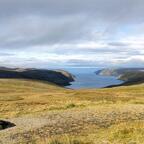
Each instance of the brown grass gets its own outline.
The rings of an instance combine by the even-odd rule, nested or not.
[[[38,82],[34,81],[20,80],[12,79],[14,80],[4,79],[0,81],[0,119],[8,119],[16,124],[15,128],[5,130],[0,132],[1,143],[23,143],[66,144],[84,144],[88,143],[95,144],[142,144],[144,141],[143,137],[144,135],[144,84],[126,87],[121,87],[106,89],[91,89],[75,90],[65,89],[51,84]],[[65,135],[67,137],[65,140]]]

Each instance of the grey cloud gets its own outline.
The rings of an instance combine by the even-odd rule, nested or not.
[[[68,66],[77,67],[109,67],[113,66],[113,63],[109,62],[111,61],[104,62],[106,61],[101,61],[97,60],[97,59],[93,61],[91,60],[84,60],[73,59],[69,60],[67,64]]]
[[[118,42],[123,36],[128,36],[134,31],[138,30],[138,25],[144,26],[143,22],[144,22],[144,0],[0,0],[0,26],[1,30],[0,37],[0,55],[4,57],[9,56],[17,57],[16,54],[20,51],[29,52],[54,53],[58,55],[61,54],[81,54],[86,56],[88,54],[95,54],[102,55],[108,53],[113,53],[113,55],[121,55],[123,54],[125,58],[131,55],[143,55],[140,50],[136,50],[136,48],[132,50],[128,43]],[[61,47],[62,43],[81,43],[84,41],[92,41],[96,42],[103,41],[108,47],[96,48],[93,49],[88,47],[80,48],[65,48]],[[80,65],[96,65],[91,61],[75,60],[77,61],[72,60],[67,63],[75,65],[76,63]],[[31,61],[35,61],[38,64],[47,62],[40,62],[33,58],[28,60],[24,59],[19,60],[34,63]],[[60,45],[57,49],[48,50],[56,44]],[[6,53],[2,50],[9,50],[15,52],[15,54],[10,53]],[[46,50],[42,50],[40,46],[46,46]],[[141,32],[140,30],[137,35],[138,37]],[[127,29],[132,27],[132,29]],[[37,47],[35,49],[32,47]],[[104,63],[104,61],[100,63]]]
[[[119,63],[119,66],[124,67],[142,67],[142,69],[144,65],[144,61],[138,60],[140,59],[131,59],[128,61],[126,61]]]
[[[128,43],[120,42],[111,42],[107,44],[110,46],[115,46],[122,47],[129,46],[129,44]]]
[[[0,52],[0,56],[2,57],[9,56],[14,56],[15,54],[10,53]]]
[[[132,49],[127,45],[122,45],[120,42],[119,46],[117,41],[117,44],[109,45],[107,45],[107,47],[98,48],[94,48],[84,47],[78,48],[73,46],[65,48],[61,46],[61,48],[53,49],[53,53],[60,54],[64,54],[62,53],[69,54],[85,54],[83,55],[90,54],[99,54],[104,55],[102,54],[107,54],[111,53],[116,55],[120,55],[122,56],[122,55],[126,57],[130,55],[139,55],[143,55],[143,53],[141,54],[141,50],[137,49],[138,48]],[[44,51],[48,53],[48,51],[46,50]]]
[[[1,29],[0,40],[0,47],[12,47],[19,48],[34,45],[40,45],[52,43],[56,43],[70,41],[78,41],[82,39],[92,39],[91,33],[98,30],[97,25],[103,25],[101,32],[107,33],[111,34],[114,30],[115,25],[139,22],[144,21],[143,13],[144,13],[144,0],[83,0],[85,1],[79,0],[74,0],[70,1],[66,0],[29,0],[0,0],[0,15],[1,21],[0,25]],[[115,43],[114,45],[119,45]]]
[[[1,40],[0,46],[3,47],[15,47],[15,48],[19,47],[24,47],[34,45],[41,45],[48,44],[57,43],[74,40],[78,39],[80,36],[82,39],[85,29],[84,19],[83,17],[75,16],[70,16],[68,17],[55,18],[39,17],[31,17],[19,18],[12,20],[8,20],[6,24],[4,25],[0,25],[3,29],[1,34],[0,35],[0,42]]]
[[[90,67],[93,66],[91,67],[98,66],[99,66],[99,63],[95,61],[87,60],[86,60],[72,59],[68,61],[67,60],[67,65],[74,67]]]
[[[118,17],[122,19],[126,18],[133,19],[131,18],[136,18],[141,19],[143,8],[144,1],[142,0],[84,0],[86,1],[78,0],[74,0],[70,1],[66,0],[58,0],[60,1],[54,0],[24,0],[26,1],[20,0],[0,0],[0,11],[2,16],[11,15],[27,14],[28,13],[34,14],[51,15],[62,15],[78,13],[91,14],[95,15],[100,16],[103,18],[111,19],[115,19]]]

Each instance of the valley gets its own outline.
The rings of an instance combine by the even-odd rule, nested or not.
[[[65,144],[96,144],[94,143],[103,144],[107,143],[114,144],[124,144],[131,143],[142,144],[144,141],[143,137],[144,131],[144,84],[129,86],[116,87],[112,88],[94,89],[73,90],[60,87],[50,83],[45,83],[38,81],[29,80],[9,79],[0,79],[0,119],[8,121],[15,124],[15,126],[10,128],[5,129],[0,131],[0,144],[17,144],[21,143],[24,144],[28,143],[37,144],[41,143],[44,144],[58,144],[56,143]]]

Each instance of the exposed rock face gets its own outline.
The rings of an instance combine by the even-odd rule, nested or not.
[[[70,85],[70,82],[74,81],[74,76],[71,74],[65,71],[61,70],[54,70],[38,69],[22,69],[16,68],[14,69],[2,67],[0,69],[0,78],[14,78],[25,79],[40,80],[54,83],[61,86],[65,86]]]
[[[7,121],[0,120],[0,130],[7,129],[5,128],[10,128],[15,126],[16,125],[12,123]]]

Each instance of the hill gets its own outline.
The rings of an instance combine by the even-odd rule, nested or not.
[[[0,131],[0,143],[3,144],[20,144],[18,143],[25,144],[72,144],[103,144],[107,143],[114,144],[127,144],[131,143],[142,144],[144,143],[144,136],[143,138],[144,130],[144,86],[143,84],[131,86],[118,87],[116,88],[72,90],[59,87],[50,83],[45,83],[38,81],[29,80],[11,79],[0,79],[0,119],[10,122],[16,126]]]
[[[117,69],[103,69],[96,72],[97,75],[108,76],[114,76],[118,78],[119,79],[125,81],[122,84],[109,86],[107,87],[122,86],[131,85],[144,83],[144,68],[121,68]]]
[[[74,81],[74,76],[71,74],[63,70],[54,70],[38,69],[28,69],[16,68],[12,68],[0,67],[0,78],[9,78],[26,79],[39,80],[48,82],[52,82],[53,83],[61,86],[65,86],[70,85],[70,82]]]
[[[124,73],[131,72],[135,72],[144,71],[144,68],[104,68],[106,69],[102,69],[95,72],[97,75],[108,76],[116,76],[117,77],[124,74]]]
[[[125,81],[125,84],[128,83],[126,84],[130,83],[139,84],[140,83],[144,83],[144,72],[138,71],[136,72],[127,72],[120,76],[120,79]]]

